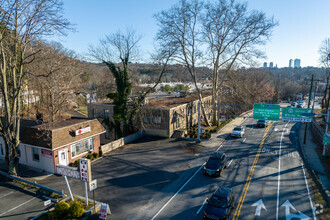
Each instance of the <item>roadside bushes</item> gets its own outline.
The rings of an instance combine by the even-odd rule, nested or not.
[[[61,201],[55,204],[55,214],[56,218],[60,219],[67,216],[69,212],[70,205],[66,202],[65,201]]]
[[[99,153],[93,152],[95,153],[90,153],[87,155],[82,158],[86,158],[92,160],[96,159],[102,156],[103,155],[102,150],[99,150]],[[75,160],[74,163],[71,163],[70,166],[77,167],[78,167],[79,161],[79,159]]]
[[[82,204],[76,201],[74,201],[71,205],[68,211],[68,214],[73,218],[79,218],[83,216],[84,214],[84,208]]]
[[[66,201],[61,201],[55,204],[55,217],[58,219],[67,219],[67,217],[70,217],[75,219],[83,216],[85,211],[84,212],[84,208],[82,204],[76,201],[72,202],[70,206]]]

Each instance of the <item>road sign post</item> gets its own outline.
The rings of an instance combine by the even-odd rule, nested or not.
[[[280,117],[280,105],[276,104],[254,104],[253,109],[253,118],[259,120],[263,120],[278,121]]]

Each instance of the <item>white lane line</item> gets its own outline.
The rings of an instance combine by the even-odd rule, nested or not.
[[[191,176],[181,188],[177,191],[165,205],[155,214],[151,220],[154,220],[161,212],[176,196],[192,179],[202,168],[204,166],[206,162],[204,162],[198,170]]]
[[[10,191],[10,192],[6,194],[1,196],[0,198],[7,197],[5,196],[9,195],[15,191]]]
[[[252,132],[254,128],[252,127],[250,132]]]
[[[246,141],[246,138],[244,138],[243,143]]]
[[[277,197],[276,214],[276,220],[278,220],[279,206],[279,200],[280,184],[280,177],[281,173],[280,169],[281,165],[281,151],[283,136],[285,129],[289,122],[287,122],[282,131],[281,136],[280,142],[279,157],[278,174],[278,180]]]
[[[196,213],[196,215],[200,215],[199,214],[203,207],[206,203],[208,198],[205,198],[204,202],[203,203],[199,209]]]
[[[304,168],[304,165],[302,164],[301,163],[302,167],[302,168],[304,176],[306,186],[308,194],[309,200],[310,200],[310,204],[312,209],[313,215],[313,219],[316,220],[315,210],[313,206],[312,200],[310,195],[310,191],[308,185],[306,176]]]
[[[216,152],[220,150],[219,149],[223,146],[221,144],[216,151]]]
[[[33,200],[37,198],[38,197],[35,197],[31,199],[13,208],[1,214],[0,215],[1,216],[2,216],[7,213],[12,211],[20,207]]]
[[[233,160],[234,159],[231,159],[227,166],[227,169],[229,167]]]

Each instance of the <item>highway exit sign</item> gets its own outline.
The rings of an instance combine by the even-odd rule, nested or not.
[[[305,122],[311,122],[313,117],[313,115],[311,114],[310,115],[307,113],[311,113],[312,113],[312,109],[294,108],[282,108],[282,120],[290,121]],[[301,115],[305,115],[306,116],[303,116]]]
[[[276,104],[254,104],[253,109],[253,118],[259,120],[265,120],[278,121],[280,117],[280,105]]]

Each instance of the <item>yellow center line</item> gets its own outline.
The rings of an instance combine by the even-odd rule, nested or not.
[[[262,147],[266,138],[266,136],[269,130],[274,123],[275,122],[271,122],[267,127],[264,134],[260,144],[256,155],[251,168],[245,185],[242,193],[237,207],[234,215],[233,220],[237,220],[238,218],[246,196],[250,183],[251,182],[254,171],[259,158]]]

